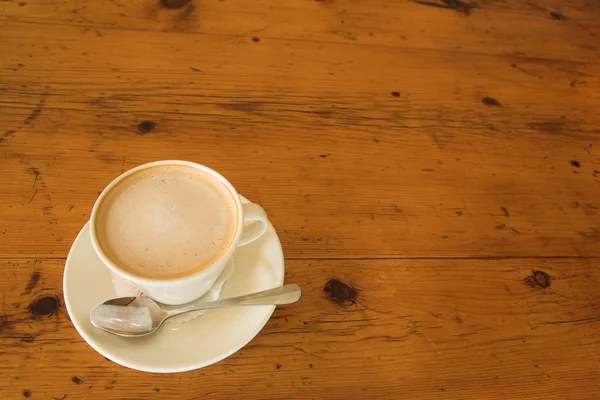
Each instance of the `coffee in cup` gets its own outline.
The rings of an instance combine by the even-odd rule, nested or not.
[[[114,272],[130,281],[156,300],[169,304],[181,304],[202,296],[212,285],[229,260],[238,245],[248,243],[263,234],[269,223],[263,210],[255,204],[241,204],[239,196],[231,184],[215,171],[201,165],[182,161],[162,161],[143,165],[125,173],[113,181],[98,198],[92,213],[92,241],[96,251],[104,263]],[[248,225],[244,233],[244,222]]]

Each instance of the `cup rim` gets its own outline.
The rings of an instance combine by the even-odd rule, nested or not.
[[[198,163],[182,160],[162,160],[143,164],[126,171],[114,179],[104,188],[94,204],[90,217],[90,237],[94,250],[104,264],[110,269],[130,281],[153,285],[180,283],[205,274],[217,269],[228,261],[232,256],[239,243],[243,229],[243,209],[240,197],[233,185],[222,175],[216,171],[208,167]],[[236,233],[228,249],[216,260],[208,267],[200,271],[183,277],[165,278],[151,278],[135,275],[123,269],[106,254],[96,234],[96,218],[103,200],[114,187],[126,178],[140,171],[150,168],[161,166],[162,165],[181,165],[199,169],[212,175],[225,185],[231,193],[236,205],[238,218]]]

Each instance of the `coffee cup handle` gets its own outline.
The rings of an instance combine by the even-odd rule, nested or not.
[[[268,227],[268,219],[264,210],[259,205],[252,203],[242,204],[244,217],[244,226],[239,245],[242,246],[252,242],[257,239],[265,233]]]

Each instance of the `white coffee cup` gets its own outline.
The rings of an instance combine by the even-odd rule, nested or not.
[[[205,166],[191,162],[176,160],[164,160],[141,165],[124,173],[111,182],[103,191],[96,201],[91,214],[91,239],[95,252],[105,265],[116,275],[130,282],[155,300],[165,304],[174,305],[183,304],[194,300],[202,296],[210,289],[233,255],[238,246],[243,246],[257,239],[265,233],[269,224],[266,213],[259,205],[252,203],[242,204],[239,195],[233,186],[221,175],[215,171]],[[111,259],[104,250],[97,233],[97,219],[102,201],[115,186],[129,176],[148,168],[159,167],[163,165],[180,165],[196,168],[210,174],[228,189],[235,201],[237,209],[237,229],[231,244],[221,256],[209,266],[193,274],[181,277],[169,279],[158,279],[138,276],[120,267],[117,262]],[[160,242],[155,244],[160,247]]]

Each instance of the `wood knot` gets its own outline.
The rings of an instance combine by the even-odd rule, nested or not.
[[[41,317],[49,317],[57,313],[59,309],[60,305],[59,298],[55,295],[48,295],[44,296],[41,296],[33,300],[33,302],[27,307],[34,318]]]
[[[330,279],[324,287],[324,292],[327,298],[331,301],[341,306],[346,303],[355,304],[358,292],[358,290],[351,285],[345,283],[337,279]]]
[[[482,98],[482,103],[487,106],[499,106],[501,105],[499,101],[497,99],[490,97],[487,96]]]
[[[72,380],[75,384],[79,384],[78,385],[83,383],[83,379],[79,377],[75,376],[74,377],[73,375]]]
[[[156,127],[156,123],[152,121],[147,120],[142,122],[138,125],[138,128],[139,134],[145,134],[151,132]]]
[[[554,11],[550,11],[549,14],[551,19],[556,20],[567,20],[568,18],[563,14],[559,12]]]
[[[165,8],[170,9],[179,9],[184,7],[190,3],[191,3],[191,0],[160,0],[160,5]]]
[[[457,0],[443,0],[444,3],[450,8],[463,13],[466,15],[470,15],[471,11],[478,5],[475,3],[467,3],[463,1]]]
[[[543,271],[534,270],[531,276],[529,276],[524,279],[525,283],[531,287],[547,288],[551,286],[551,282],[555,279]]]

